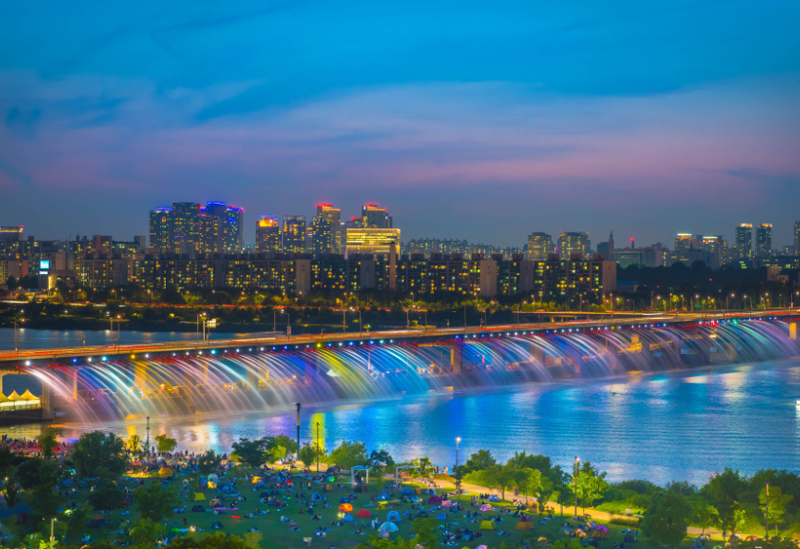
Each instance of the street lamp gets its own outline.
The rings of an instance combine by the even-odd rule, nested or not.
[[[54,549],[54,522],[58,519],[54,517],[55,518],[51,518],[51,522],[50,543],[50,549]]]
[[[574,482],[575,506],[574,515],[575,520],[577,520],[577,507],[578,503],[577,484],[577,480],[579,472],[579,459],[576,455],[575,459],[573,480]]]
[[[146,421],[146,458],[149,466],[149,459],[150,447],[149,443],[150,437],[150,418],[151,417],[147,416]]]
[[[456,470],[459,465],[459,444],[461,440],[461,437],[456,437],[456,447],[455,464],[454,475],[456,472]]]
[[[15,350],[18,354],[19,351],[18,334],[19,327],[19,323],[24,322],[24,319],[20,319],[19,321],[15,321],[13,322],[14,328],[14,334]]]

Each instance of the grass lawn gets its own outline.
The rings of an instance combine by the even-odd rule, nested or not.
[[[185,512],[171,516],[167,521],[167,529],[180,529],[179,536],[201,536],[219,531],[229,534],[244,535],[254,526],[262,532],[261,548],[291,548],[304,546],[304,537],[311,537],[311,547],[336,548],[354,547],[376,533],[370,526],[370,518],[356,518],[356,513],[364,508],[384,524],[389,510],[397,510],[403,519],[396,523],[400,530],[390,537],[409,537],[418,510],[412,510],[412,502],[400,502],[400,492],[396,491],[389,504],[378,506],[370,497],[380,495],[383,487],[389,485],[389,481],[371,480],[368,493],[356,493],[352,514],[356,522],[338,526],[333,525],[339,518],[340,498],[353,494],[348,478],[341,477],[326,491],[322,483],[296,477],[293,490],[279,490],[279,499],[286,501],[286,507],[275,507],[260,503],[260,493],[277,489],[270,481],[265,488],[256,487],[245,478],[255,470],[240,466],[221,476],[220,484],[234,482],[239,495],[247,497],[246,501],[237,501],[232,497],[208,488],[204,491],[205,501],[195,502],[183,483],[185,479],[193,489],[197,489],[196,476],[180,472],[167,482],[182,488],[180,503]],[[465,518],[466,513],[478,512],[478,507],[471,507],[469,494],[450,499],[459,501],[466,511],[452,512],[427,503],[428,495],[421,496],[419,506],[429,513],[431,520],[444,511],[447,521],[436,521],[442,533],[446,524],[452,529],[459,527],[477,532],[482,519],[501,516],[503,520],[494,531],[483,531],[483,538],[458,542],[453,546],[474,548],[486,544],[490,549],[504,542],[515,547],[527,540],[534,548],[540,535],[552,540],[566,537],[561,533],[563,523],[574,524],[568,513],[562,520],[555,509],[555,519],[539,525],[543,515],[532,515],[534,530],[522,531],[514,529],[519,519],[496,509],[516,510],[510,502],[490,503],[496,510],[480,513],[481,519]],[[93,539],[106,539],[113,541],[124,536],[113,532],[139,520],[134,509],[127,515],[119,510],[101,514],[109,522],[105,528],[87,528]],[[600,547],[611,549],[616,542],[622,543],[624,526],[608,524],[608,541],[600,541]],[[313,513],[321,514],[322,520],[312,520],[312,515],[305,512],[314,492],[326,497],[330,508],[324,510],[321,502],[314,502]],[[209,501],[215,497],[223,497],[222,506],[239,508],[216,515],[210,510]],[[281,515],[295,520],[299,531],[292,531],[288,524],[280,521]],[[71,499],[79,503],[85,501],[84,492],[73,492]],[[327,537],[315,537],[314,533],[320,526],[328,528]],[[140,479],[126,477],[125,483],[132,490]],[[268,510],[270,514],[246,518],[249,513],[256,513],[259,509]],[[194,504],[204,505],[206,512],[191,512]],[[211,529],[213,520],[223,524],[220,530]],[[502,528],[510,532],[509,536],[497,535]],[[634,547],[650,547],[646,543],[639,541]],[[418,489],[418,485],[407,483],[402,486]],[[150,478],[147,482],[162,482]],[[365,534],[356,533],[360,527]],[[79,542],[69,538],[68,543]],[[192,528],[197,532],[189,533]]]

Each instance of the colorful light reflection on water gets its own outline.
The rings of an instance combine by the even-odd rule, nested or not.
[[[369,449],[385,448],[398,459],[426,455],[439,465],[454,464],[454,437],[461,436],[461,459],[480,448],[489,448],[502,461],[518,450],[549,455],[556,463],[569,464],[574,455],[596,462],[614,480],[643,477],[661,484],[676,479],[701,484],[714,472],[729,466],[751,473],[762,467],[796,470],[800,455],[800,409],[794,404],[800,393],[800,359],[749,366],[721,367],[693,372],[682,372],[573,383],[533,384],[514,390],[475,391],[446,396],[421,396],[320,408],[307,407],[302,414],[302,439],[313,439],[317,422],[328,448],[343,440],[363,440]],[[282,432],[294,437],[296,420],[290,412],[267,417],[263,412],[235,416],[203,415],[186,418],[152,417],[151,437],[164,432],[179,440],[180,447],[198,451],[210,448],[225,452],[238,437],[258,437]],[[75,437],[80,431],[103,427],[124,436],[134,432],[145,435],[144,418],[91,426],[66,425],[66,435]],[[39,427],[7,428],[0,432],[20,436],[33,436]]]

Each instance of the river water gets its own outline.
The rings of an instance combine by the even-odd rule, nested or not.
[[[662,484],[672,480],[686,480],[700,485],[713,473],[729,466],[750,474],[763,467],[797,471],[800,464],[800,409],[795,403],[800,394],[800,359],[786,361],[718,367],[641,376],[500,388],[444,395],[429,395],[304,409],[301,415],[301,439],[315,438],[318,424],[320,437],[330,449],[343,440],[363,441],[369,450],[385,448],[397,459],[427,456],[436,464],[452,466],[455,460],[455,437],[461,437],[459,461],[480,448],[489,448],[500,461],[519,451],[544,454],[568,468],[576,456],[593,461],[612,479],[643,478]],[[151,417],[151,438],[163,432],[179,441],[179,447],[199,452],[208,448],[226,452],[239,437],[253,438],[281,433],[296,437],[295,414],[289,410],[231,415],[208,414],[185,417]],[[107,422],[101,425],[64,424],[66,437],[76,437],[83,431],[98,428],[110,430],[125,437],[134,432],[145,437],[145,418],[130,418],[123,422]],[[57,345],[74,344],[75,333],[39,334],[25,337],[31,347],[37,341]],[[123,332],[123,342],[166,341],[174,334],[140,334]],[[0,428],[0,435],[35,436],[38,425]],[[0,344],[9,335],[0,329]]]

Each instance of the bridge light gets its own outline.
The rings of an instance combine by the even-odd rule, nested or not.
[[[102,359],[103,362],[107,361],[107,357],[103,356]]]
[[[72,359],[73,363],[77,363],[77,358],[74,358]]]
[[[216,350],[212,350],[211,353],[213,355],[217,354],[216,353]]]
[[[90,356],[87,361],[90,362],[92,362],[92,358]]]
[[[236,353],[239,353],[240,351],[240,349],[236,349]]]
[[[146,353],[145,358],[149,358],[149,354],[147,354]]]
[[[26,366],[30,366],[31,364],[30,360],[26,361]]]
[[[135,355],[132,354],[131,357],[131,359],[135,359]]]
[[[384,344],[384,340],[380,340],[380,344]]]

